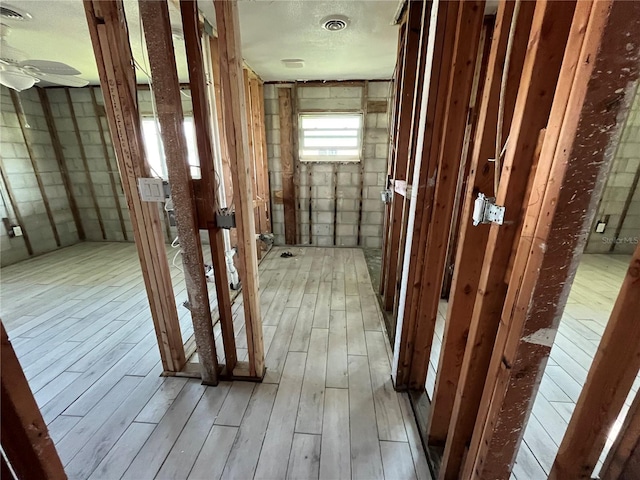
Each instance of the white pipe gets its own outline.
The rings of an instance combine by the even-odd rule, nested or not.
[[[426,128],[426,113],[429,100],[429,87],[431,79],[435,42],[435,38],[439,0],[434,0],[431,7],[424,79],[419,122],[418,139],[415,158],[408,219],[406,240],[404,252],[398,312],[397,317],[393,360],[392,365],[392,378],[395,385],[398,371],[400,342],[401,341],[408,284],[408,277],[413,235],[413,230],[417,205],[417,198],[420,179],[420,174],[424,144],[424,136]]]

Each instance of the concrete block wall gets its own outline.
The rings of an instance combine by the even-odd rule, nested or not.
[[[389,134],[388,129],[388,113],[368,113],[364,119],[364,154],[361,162],[299,162],[297,167],[298,185],[298,198],[297,225],[300,243],[324,246],[334,245],[334,228],[337,246],[356,246],[358,242],[358,218],[361,200],[362,204],[362,216],[360,230],[362,247],[380,248],[382,244],[382,231],[384,206],[380,198],[386,179]],[[362,111],[363,103],[374,100],[390,102],[390,82],[368,82],[368,97],[363,99],[365,85],[333,86],[299,84],[296,88],[296,106],[299,113],[307,111]],[[280,140],[278,98],[277,85],[267,83],[264,90],[269,171],[272,196],[272,223],[276,244],[284,244],[284,206],[275,202],[274,192],[282,189],[282,176],[280,162]],[[359,194],[362,179],[362,200]]]
[[[79,142],[76,137],[71,115],[71,111],[64,89],[56,88],[46,90],[48,96],[73,188],[73,194],[77,202],[87,241],[124,241],[125,237],[119,220],[118,209],[121,209],[126,221],[125,230],[129,240],[133,238],[126,202],[120,182],[115,156],[109,134],[106,117],[96,115],[90,93],[90,87],[69,90],[82,144],[88,165],[88,173],[83,163]],[[93,87],[97,103],[103,104],[102,94],[98,87]],[[100,137],[100,123],[107,143],[107,159]],[[103,238],[98,220],[98,212],[101,216],[107,238]],[[113,195],[110,176],[115,178],[117,198]],[[96,209],[91,194],[90,185],[94,188],[97,205]]]
[[[58,249],[45,208],[45,203],[38,187],[35,173],[30,161],[25,142],[18,123],[18,117],[7,88],[3,86],[0,88],[1,104],[1,121],[0,152],[7,177],[8,186],[14,194],[18,209],[25,222],[22,226],[28,235],[35,255]],[[44,189],[60,239],[61,247],[72,245],[79,241],[78,235],[66,194],[59,167],[54,154],[49,133],[37,90],[34,88],[18,93],[28,126],[26,131],[27,139],[32,148],[34,159],[44,185]],[[0,225],[0,263],[4,266],[29,257],[23,237],[10,238],[4,227]],[[18,223],[11,206],[6,185],[1,184],[2,197],[0,207],[0,216],[9,218],[12,223]]]
[[[640,168],[640,88],[636,93],[633,103],[628,115],[612,165],[611,169],[585,251],[591,253],[608,253],[613,243],[615,253],[632,254],[640,240],[640,186],[636,186],[632,193],[634,178],[639,174]],[[595,233],[595,226],[599,220],[603,221],[609,216],[605,232],[601,233]],[[630,195],[632,199],[626,215],[622,216],[625,202]],[[619,227],[621,231],[616,239],[616,233]]]

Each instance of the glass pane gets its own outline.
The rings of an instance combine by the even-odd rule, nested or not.
[[[154,119],[143,119],[142,124],[144,144],[147,160],[150,166],[152,175],[162,177],[164,172],[164,154],[161,145],[159,134],[159,127]]]
[[[303,157],[317,157],[328,156],[334,157],[338,156],[341,157],[358,158],[359,150],[355,149],[305,149],[301,152]],[[317,160],[316,158],[313,160]]]
[[[304,130],[304,136],[308,137],[358,137],[358,130],[350,130],[344,129],[346,130]]]
[[[312,147],[358,147],[358,141],[357,137],[343,138],[305,138],[303,148]]]
[[[360,127],[361,117],[358,115],[346,115],[342,114],[340,115],[322,115],[316,116],[306,115],[302,115],[301,125],[304,130],[312,129],[357,129]]]

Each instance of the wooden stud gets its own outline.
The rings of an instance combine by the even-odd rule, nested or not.
[[[271,214],[271,202],[270,183],[268,165],[267,144],[265,118],[264,95],[264,90],[263,83],[260,81],[258,88],[258,97],[259,115],[261,123],[260,134],[260,140],[262,144],[262,171],[263,169],[261,192],[264,199],[264,212],[265,218],[264,233],[272,233]]]
[[[200,161],[202,187],[201,192],[204,198],[204,204],[208,206],[207,214],[209,221],[207,228],[214,273],[215,285],[227,373],[232,373],[237,363],[237,356],[230,295],[225,253],[224,232],[215,226],[215,214],[219,201],[215,193],[217,183],[214,163],[211,124],[211,115],[205,87],[204,61],[200,41],[200,31],[198,23],[199,13],[196,2],[188,0],[180,2],[186,50],[189,68],[190,88],[197,145]],[[222,144],[227,145],[226,139]]]
[[[66,480],[66,475],[55,447],[16,355],[7,335],[4,324],[0,322],[1,334],[1,363],[1,372],[0,376],[1,386],[1,422],[2,450],[7,459],[17,478],[22,479],[35,479]],[[14,477],[10,475],[7,479]]]
[[[243,81],[246,103],[246,110],[247,128],[250,175],[252,182],[253,200],[254,222],[256,226],[256,233],[260,233],[259,228],[259,215],[257,209],[257,188],[256,165],[257,160],[256,156],[255,133],[252,127],[252,111],[253,109],[250,88],[249,69],[245,68],[243,70]],[[259,246],[259,240],[257,240],[258,261],[261,257],[261,254]]]
[[[125,220],[120,202],[120,198],[117,190],[116,181],[116,174],[119,182],[119,172],[113,167],[109,153],[103,127],[101,118],[104,111],[104,107],[101,108],[97,101],[94,87],[89,87],[89,91],[91,96],[94,113],[96,120],[104,157],[109,177],[112,194],[117,212],[120,225],[124,240],[128,242],[128,235]]]
[[[448,87],[452,63],[457,21],[458,2],[438,2],[437,11],[432,12],[430,22],[436,21],[428,29],[435,29],[433,36],[433,50],[440,53],[432,55],[429,85],[423,95],[427,95],[425,108],[421,108],[421,121],[424,125],[419,135],[422,139],[422,147],[418,149],[422,159],[419,175],[416,203],[421,208],[416,208],[410,253],[409,270],[407,274],[407,288],[403,304],[399,303],[398,308],[400,320],[396,329],[400,336],[396,350],[393,376],[396,389],[408,389],[416,329],[419,313],[422,273],[436,186],[435,178],[437,173],[438,159],[444,129]]]
[[[74,107],[69,88],[65,88],[65,93],[77,143],[85,172],[85,176],[88,188],[101,232],[103,239],[106,241],[107,237],[101,212],[98,204],[95,189],[91,175],[91,170],[89,166],[81,136],[79,127]]]
[[[223,93],[223,108],[224,128],[230,155],[233,181],[236,188],[234,192],[234,200],[236,207],[236,215],[241,279],[243,284],[243,304],[245,313],[250,375],[260,377],[264,375],[264,349],[258,287],[257,252],[254,238],[255,230],[252,200],[253,196],[248,161],[244,89],[242,83],[242,55],[240,49],[240,34],[237,4],[235,0],[214,0],[219,38],[221,85]]]
[[[626,416],[623,424],[608,454],[600,471],[599,477],[604,480],[621,480],[637,478],[640,476],[640,395],[636,393],[635,398]]]
[[[471,165],[471,156],[473,149],[473,141],[478,125],[478,105],[482,96],[491,42],[495,20],[495,16],[485,16],[483,28],[480,36],[470,103],[461,158],[461,164],[454,206],[454,215],[449,237],[444,282],[443,280],[442,298],[449,298],[452,283],[461,219],[465,193]]]
[[[62,147],[55,124],[51,110],[50,104],[46,90],[42,88],[37,88],[37,90],[50,137],[54,153],[60,172],[65,191],[76,229],[80,240],[85,240],[86,238],[79,211],[73,191],[73,186],[70,179]]]
[[[254,148],[256,188],[256,199],[258,203],[258,233],[270,233],[271,229],[269,225],[268,216],[269,195],[268,182],[264,182],[268,177],[268,166],[267,161],[265,123],[264,118],[262,85],[258,78],[250,78],[251,112],[251,127],[254,137]]]
[[[19,124],[23,139],[36,180],[40,194],[55,241],[58,247],[62,245],[46,192],[30,141],[26,132],[27,128],[26,118],[19,99],[18,93],[15,90],[11,89],[9,90],[11,98]]]
[[[513,243],[519,231],[523,206],[529,201],[525,197],[527,183],[540,130],[547,123],[573,13],[575,2],[536,2],[533,19],[510,130],[497,204],[507,208],[504,225],[490,225],[483,266],[479,274],[467,267],[461,274],[464,280],[475,282],[476,275],[479,275],[478,287],[471,292],[475,300],[457,393],[441,470],[448,479],[457,475],[465,447],[470,440],[479,406],[484,382],[507,289],[506,275]],[[449,316],[456,325],[451,341],[459,337],[466,326],[460,314],[468,311],[464,292],[455,291],[461,302],[455,314]],[[467,256],[473,251],[478,256],[478,246],[467,243],[473,238],[484,240],[480,233],[471,233],[464,241],[461,254]],[[471,202],[475,200],[475,192],[472,198],[467,199],[469,210],[465,235],[473,228],[482,229],[486,226],[472,227],[470,223]],[[491,188],[479,174],[479,170],[473,183]],[[456,280],[456,290],[465,287]],[[528,2],[523,2],[520,9],[526,9]],[[478,161],[484,163],[485,159],[481,156]]]
[[[544,193],[541,201],[529,203],[500,324],[476,426],[462,474],[464,478],[499,478],[507,476],[515,459],[522,436],[571,286],[606,177],[622,127],[618,120],[629,108],[640,71],[637,59],[640,52],[640,43],[629,43],[630,35],[640,27],[640,6],[633,2],[615,1],[579,2],[574,16],[552,111],[532,191]],[[548,16],[548,6],[540,5],[546,13],[536,12],[533,25],[549,33],[549,24],[563,25],[562,16],[558,14]],[[557,477],[552,473],[551,478],[575,478],[590,477],[579,455],[571,464],[561,463],[570,475]],[[625,296],[637,291],[637,262],[625,282],[633,286]],[[570,425],[570,435],[581,445],[591,444],[588,437],[575,438]],[[631,311],[638,311],[637,292],[630,304]],[[506,175],[499,191],[511,183],[513,175]],[[588,428],[582,431],[589,432],[595,415],[603,413],[592,410]],[[615,386],[617,362],[616,368],[607,370]],[[514,124],[518,123],[520,110],[516,109]],[[563,441],[562,451],[572,452]],[[537,23],[542,15],[548,22]],[[594,402],[606,401],[604,396]],[[558,109],[563,115],[553,115]],[[615,340],[608,348],[615,348]]]
[[[144,281],[148,297],[162,362],[165,372],[179,372],[186,362],[169,267],[157,204],[141,201],[137,187],[137,178],[150,177],[150,169],[145,157],[136,93],[135,73],[122,1],[84,0],[84,6],[105,101],[105,107],[111,135],[131,218]]]
[[[297,236],[296,229],[297,224],[296,215],[296,204],[294,180],[293,149],[293,135],[292,118],[293,114],[292,107],[292,93],[290,88],[283,87],[278,89],[280,129],[280,153],[283,189],[285,238],[286,244],[291,245],[295,244]]]
[[[363,205],[364,183],[365,170],[364,167],[365,159],[364,161],[365,153],[365,143],[363,140],[360,155],[361,155],[359,169],[359,191],[358,210],[357,233],[357,245],[361,246],[362,242],[361,227],[362,223]],[[368,81],[365,81],[362,91],[362,117],[364,126],[363,128],[366,132],[366,126],[368,111]],[[311,201],[311,191],[310,193],[310,203]],[[311,223],[311,214],[309,219]],[[308,180],[312,180],[310,176]],[[310,233],[311,231],[311,225],[310,227]],[[309,183],[311,186],[311,181]]]
[[[423,2],[410,2],[405,40],[403,69],[400,94],[398,98],[398,111],[394,149],[395,153],[393,175],[394,180],[406,180],[409,167],[409,154],[410,138],[412,130],[413,106],[417,76],[417,64],[420,51],[421,23]],[[385,310],[389,311],[393,310],[399,276],[398,264],[404,205],[403,197],[393,192],[390,210],[389,222],[387,225],[388,231],[384,247],[386,251],[384,269],[383,306]]]
[[[190,177],[187,146],[183,125],[184,121],[178,77],[175,60],[168,6],[166,2],[140,0],[138,4],[143,27],[153,85],[153,93],[157,107],[159,123],[174,207],[183,265],[183,269],[198,356],[203,384],[218,385],[218,365],[202,250],[198,227],[196,222],[195,199]]]
[[[27,231],[28,230],[26,226],[23,218],[20,212],[17,200],[10,185],[8,176],[5,169],[2,157],[0,157],[0,175],[8,196],[11,207],[16,220],[21,228],[26,248],[29,255],[33,255],[34,253]]]
[[[460,385],[459,395],[464,398],[470,395],[479,398],[484,380],[483,376],[466,373],[477,364],[468,358],[463,362],[469,329],[490,226],[473,226],[472,219],[473,204],[478,192],[490,192],[493,187],[493,164],[488,161],[494,156],[496,139],[496,123],[502,74],[514,5],[512,1],[500,2],[488,63],[485,86],[479,109],[478,124],[461,218],[459,245],[455,262],[456,268],[446,318],[442,349],[436,381],[429,432],[429,443],[433,445],[444,445],[446,439],[449,443],[441,468],[455,473],[459,470],[463,446],[471,437],[476,408],[456,398],[456,391]],[[532,20],[535,2],[522,2],[516,26],[504,99],[505,110],[504,133],[509,131]],[[456,465],[447,466],[450,461]]]
[[[431,215],[421,285],[420,305],[412,356],[409,380],[409,389],[423,389],[426,377],[444,272],[447,245],[452,217],[454,200],[466,123],[466,118],[474,72],[474,62],[477,55],[478,43],[484,15],[484,2],[466,1],[459,7],[453,55],[453,62],[448,83],[447,104],[444,120],[445,125],[439,155],[435,199]]]
[[[332,171],[333,181],[333,231],[332,229],[333,237],[333,245],[336,246],[337,244],[337,229],[338,207],[338,166],[334,162]]]
[[[392,104],[393,108],[391,115],[389,129],[389,140],[387,172],[387,179],[385,188],[389,189],[392,185],[396,158],[395,143],[395,139],[398,131],[397,127],[400,104],[400,97],[402,85],[402,78],[404,73],[403,64],[404,66],[405,47],[406,23],[402,23],[398,33],[398,52],[393,81],[394,85],[394,92]],[[383,239],[381,263],[379,293],[383,297],[387,283],[386,278],[388,259],[390,255],[391,215],[392,202],[385,203],[383,222]]]

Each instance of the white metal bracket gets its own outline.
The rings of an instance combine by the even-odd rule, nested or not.
[[[492,197],[487,197],[483,194],[479,193],[474,205],[473,218],[473,225],[476,226],[482,224],[495,223],[499,225],[503,225],[505,210],[505,206],[500,206],[495,204],[496,199]]]

